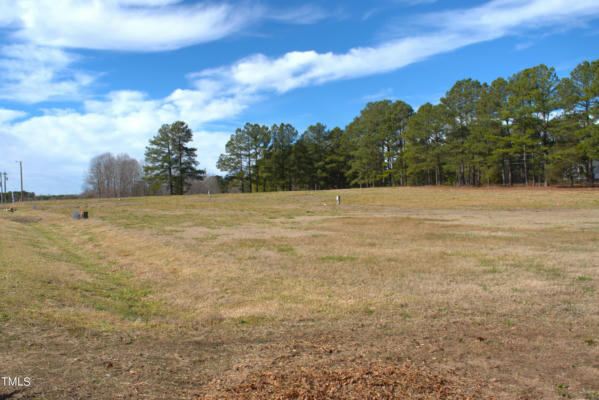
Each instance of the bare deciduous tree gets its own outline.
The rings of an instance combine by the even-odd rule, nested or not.
[[[124,197],[138,195],[143,195],[145,191],[140,186],[142,175],[142,171],[140,163],[126,154],[120,154],[115,157],[112,153],[105,153],[92,158],[85,182],[84,191],[99,197]]]

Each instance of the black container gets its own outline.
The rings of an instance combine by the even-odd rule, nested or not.
[[[83,219],[88,219],[88,211],[83,211],[82,216]]]

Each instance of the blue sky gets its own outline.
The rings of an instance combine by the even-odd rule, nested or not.
[[[350,1],[232,1],[124,0],[86,1],[64,0],[0,0],[0,170],[9,173],[8,189],[18,189],[18,165],[15,160],[23,160],[25,189],[39,193],[79,193],[90,158],[103,152],[126,153],[142,161],[145,146],[161,125],[183,119],[193,128],[200,166],[217,174],[215,163],[231,133],[247,121],[266,124],[289,122],[301,132],[309,125],[320,121],[330,127],[347,125],[369,101],[402,99],[416,108],[426,102],[437,102],[456,80],[468,77],[488,82],[541,63],[554,67],[562,78],[581,61],[599,59],[599,0],[501,0],[479,1],[408,0]]]

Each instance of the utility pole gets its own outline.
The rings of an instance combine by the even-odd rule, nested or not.
[[[6,196],[7,194],[7,188],[6,184],[7,178],[7,174],[5,170],[3,173],[4,183],[3,187],[4,193],[4,198],[7,203],[8,201],[8,200]],[[2,179],[2,175],[0,175],[0,180]]]
[[[20,202],[23,203],[23,182],[22,165],[22,161],[15,161],[19,163],[20,167],[20,179],[21,187]]]
[[[0,173],[0,204],[3,204],[4,202],[4,186],[2,178],[2,173]]]

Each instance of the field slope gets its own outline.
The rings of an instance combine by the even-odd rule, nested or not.
[[[117,398],[507,398],[599,398],[599,190],[397,188],[332,191],[39,202],[0,214],[0,377],[30,377],[31,386],[9,386],[0,381],[0,399]],[[90,220],[72,220],[72,212],[82,206],[89,210]],[[335,205],[335,195],[341,194],[341,206]]]

